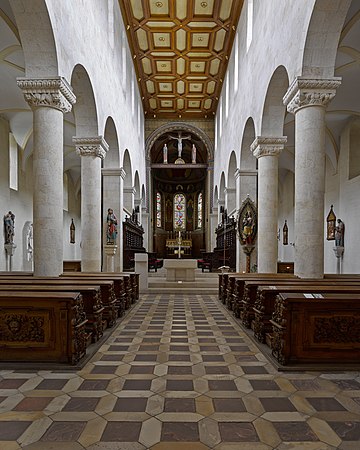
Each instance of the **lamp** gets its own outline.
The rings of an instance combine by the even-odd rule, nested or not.
[[[327,217],[327,240],[335,240],[336,217],[336,216],[333,210],[333,205],[331,205],[331,207]]]

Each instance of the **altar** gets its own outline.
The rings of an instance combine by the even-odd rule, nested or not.
[[[197,260],[189,259],[165,259],[163,266],[166,270],[166,281],[195,281],[195,270],[197,267]]]

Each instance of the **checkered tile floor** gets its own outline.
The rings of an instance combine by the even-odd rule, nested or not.
[[[213,295],[163,295],[143,295],[140,301],[114,331],[112,335],[82,371],[75,373],[43,371],[32,373],[24,371],[0,370],[0,450],[10,450],[22,448],[34,450],[76,450],[81,449],[102,450],[181,450],[216,449],[220,450],[261,449],[360,449],[360,373],[278,373],[243,332],[240,327]]]

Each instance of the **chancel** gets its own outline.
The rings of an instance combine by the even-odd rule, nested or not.
[[[358,237],[360,202],[360,2],[356,0],[60,0],[0,0],[0,204],[3,220],[0,257],[0,450],[88,449],[185,450],[217,449],[358,449],[360,440],[360,241]]]

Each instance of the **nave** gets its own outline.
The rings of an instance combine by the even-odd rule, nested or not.
[[[358,372],[338,373],[278,373],[214,295],[144,294],[88,364],[80,372],[62,371],[41,371],[37,372],[0,370],[0,450],[13,450],[21,448],[32,450],[66,449],[117,450],[186,450],[291,449],[358,449],[360,437],[360,377]]]

